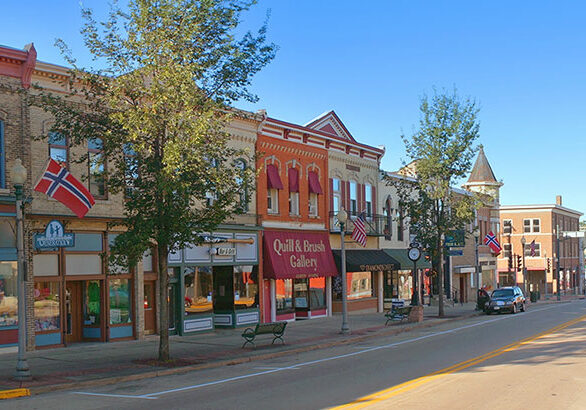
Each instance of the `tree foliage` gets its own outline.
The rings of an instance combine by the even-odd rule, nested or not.
[[[149,248],[157,248],[160,301],[167,301],[167,258],[169,253],[200,240],[199,233],[211,231],[228,218],[245,211],[247,205],[239,199],[249,196],[255,176],[254,167],[241,167],[238,163],[254,164],[253,153],[233,148],[229,142],[228,125],[235,115],[245,115],[230,108],[230,104],[238,100],[256,101],[257,97],[248,89],[252,76],[273,59],[277,47],[266,42],[266,22],[255,35],[248,31],[240,40],[235,37],[241,14],[252,6],[256,1],[220,0],[131,0],[124,11],[115,2],[106,21],[97,23],[90,9],[82,10],[85,23],[82,33],[87,47],[102,68],[98,69],[80,68],[63,42],[57,42],[73,68],[71,77],[72,93],[65,98],[51,93],[41,93],[40,102],[55,118],[53,130],[67,135],[71,145],[82,145],[90,141],[102,144],[107,164],[105,175],[109,192],[124,194],[125,217],[122,223],[126,231],[117,237],[112,251],[118,263],[135,264]],[[167,303],[161,303],[159,360],[169,359]]]
[[[461,99],[455,91],[451,94],[435,92],[431,97],[423,96],[420,106],[421,117],[418,129],[410,136],[402,136],[409,162],[398,175],[387,175],[386,182],[395,187],[399,198],[399,205],[409,222],[410,230],[431,255],[433,268],[442,278],[442,253],[441,238],[452,230],[464,229],[474,218],[474,211],[480,204],[480,198],[471,193],[453,188],[470,170],[476,149],[473,144],[479,136],[478,109],[475,103],[469,99]],[[443,286],[440,285],[440,316],[443,316]]]

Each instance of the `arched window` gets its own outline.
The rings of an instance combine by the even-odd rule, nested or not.
[[[92,139],[88,141],[88,157],[89,179],[89,189],[94,198],[106,199],[107,197],[105,178],[106,162],[103,150],[103,141],[100,139]]]
[[[248,204],[249,200],[248,196],[248,188],[244,182],[244,173],[247,167],[246,161],[242,159],[237,159],[235,162],[236,169],[238,170],[238,174],[236,178],[236,182],[239,186],[239,190],[240,202],[241,206],[246,213],[249,209]]]
[[[390,196],[388,196],[385,202],[384,210],[385,220],[384,235],[386,240],[391,240],[392,238],[392,231],[393,227],[392,225],[393,215],[392,204],[392,200]]]

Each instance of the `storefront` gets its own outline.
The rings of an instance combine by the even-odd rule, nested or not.
[[[267,311],[265,315],[270,321],[281,320],[307,319],[326,316],[328,312],[328,301],[331,289],[331,282],[329,278],[337,275],[337,271],[332,255],[327,232],[272,231],[266,230],[264,236],[263,266],[265,283],[265,298],[271,302],[266,307]]]
[[[349,311],[354,311],[371,309],[382,310],[383,306],[383,280],[384,274],[393,271],[399,267],[399,262],[383,251],[376,249],[350,249],[345,251],[346,255],[346,277],[348,308]],[[337,276],[334,282],[333,288],[334,302],[334,311],[338,312],[341,311],[342,290],[342,281],[341,276]],[[337,267],[341,270],[341,250],[334,250],[333,253]]]
[[[384,249],[385,252],[397,261],[398,265],[391,271],[384,271],[384,309],[390,309],[393,299],[397,300],[410,301],[413,294],[413,276],[414,262],[409,259],[408,254],[408,249]],[[431,262],[422,255],[415,265],[417,271],[421,292],[423,297],[421,301],[425,301],[429,294]]]
[[[34,281],[34,319],[35,343],[37,347],[62,346],[77,342],[127,340],[135,337],[133,307],[133,275],[114,266],[110,266],[106,263],[109,246],[114,240],[117,234],[95,231],[78,231],[64,232],[64,225],[59,221],[52,220],[48,223],[44,231],[35,234],[32,270]]]
[[[209,235],[202,235],[203,244],[189,247],[169,255],[169,266],[170,330],[182,335],[187,333],[213,330],[216,327],[236,327],[259,323],[260,318],[259,307],[258,232],[235,231],[237,232],[215,232]]]
[[[15,221],[14,206],[0,204],[0,314],[0,348],[17,345],[18,341],[18,303],[17,280],[17,257],[16,242],[14,230],[15,226]]]

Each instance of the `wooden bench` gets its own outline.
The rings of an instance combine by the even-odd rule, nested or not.
[[[245,340],[244,344],[242,345],[242,349],[249,343],[256,347],[256,345],[254,342],[256,336],[266,334],[272,334],[273,338],[272,345],[276,340],[280,340],[284,344],[283,337],[287,322],[274,322],[272,323],[261,323],[257,324],[255,328],[246,328],[242,334],[242,336]]]
[[[393,306],[389,311],[385,313],[386,321],[385,326],[387,326],[389,322],[395,320],[400,322],[408,318],[411,311],[412,306]]]

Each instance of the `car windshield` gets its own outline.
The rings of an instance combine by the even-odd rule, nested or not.
[[[493,290],[492,296],[493,298],[508,297],[512,297],[513,295],[513,290],[511,289],[498,289],[494,291]]]

